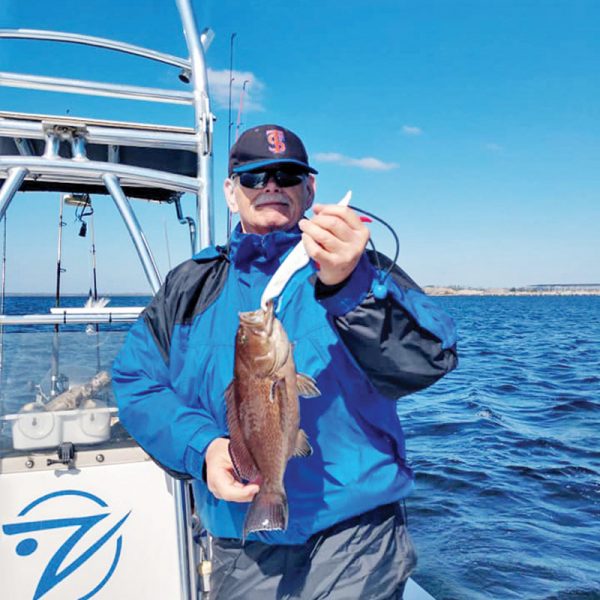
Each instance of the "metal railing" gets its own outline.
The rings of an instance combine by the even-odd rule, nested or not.
[[[194,127],[189,133],[161,132],[159,127],[146,130],[114,126],[87,126],[83,135],[86,143],[106,144],[111,146],[108,162],[118,156],[115,147],[122,145],[167,148],[196,152],[197,178],[168,174],[164,175],[137,167],[106,168],[105,172],[123,178],[122,185],[143,180],[151,185],[161,186],[172,190],[193,192],[196,196],[196,214],[199,234],[196,238],[194,252],[213,243],[214,222],[212,157],[214,117],[210,107],[208,80],[204,54],[212,39],[212,32],[208,29],[199,34],[189,0],[176,0],[190,57],[186,59],[119,41],[73,33],[24,29],[0,29],[0,38],[26,39],[86,45],[133,55],[181,68],[180,80],[191,83],[192,92],[98,82],[84,80],[0,72],[0,86],[42,90],[188,105],[194,108]],[[73,175],[84,177],[97,176],[99,164],[90,164],[82,169],[68,166],[69,161],[40,163],[20,162],[4,157],[0,165],[0,172],[16,168],[27,168],[26,176],[50,175],[68,183]],[[40,124],[22,119],[0,119],[0,135],[12,136],[21,155],[30,157],[33,153],[29,139],[42,139],[47,136]],[[65,179],[60,179],[60,172],[66,173]],[[0,195],[6,195],[4,188]]]

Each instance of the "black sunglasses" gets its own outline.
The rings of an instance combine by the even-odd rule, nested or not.
[[[258,172],[245,172],[238,175],[240,183],[243,187],[254,189],[262,189],[266,187],[268,181],[272,176],[279,187],[293,187],[303,182],[306,173],[297,171],[275,170],[267,170]]]

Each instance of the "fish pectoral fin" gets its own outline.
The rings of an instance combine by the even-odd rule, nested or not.
[[[269,400],[272,404],[276,401],[278,392],[281,393],[286,393],[285,386],[285,378],[280,378],[278,379],[273,379],[270,391]]]
[[[318,388],[315,380],[311,377],[305,374],[297,373],[296,376],[296,382],[298,393],[301,396],[309,398],[313,397],[317,397],[321,395],[321,393]]]
[[[295,448],[292,457],[307,457],[313,455],[313,450],[308,441],[307,434],[301,429],[299,429],[297,434]]]

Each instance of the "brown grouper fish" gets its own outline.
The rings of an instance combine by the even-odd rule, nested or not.
[[[255,531],[286,530],[288,521],[288,505],[283,479],[288,460],[293,456],[307,456],[313,453],[304,431],[299,428],[300,417],[298,396],[313,397],[321,395],[312,377],[296,373],[291,345],[282,324],[274,315],[274,306],[271,300],[264,309],[239,313],[239,326],[236,335],[234,377],[226,391],[227,417],[230,434],[230,454],[238,479],[259,484],[260,489],[250,505],[244,522],[243,537]]]

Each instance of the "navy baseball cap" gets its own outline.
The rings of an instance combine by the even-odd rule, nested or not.
[[[261,125],[245,131],[235,143],[231,149],[229,159],[229,174],[246,172],[256,170],[274,165],[294,165],[301,169],[316,175],[318,171],[309,166],[307,152],[300,138],[291,131],[278,125]]]

